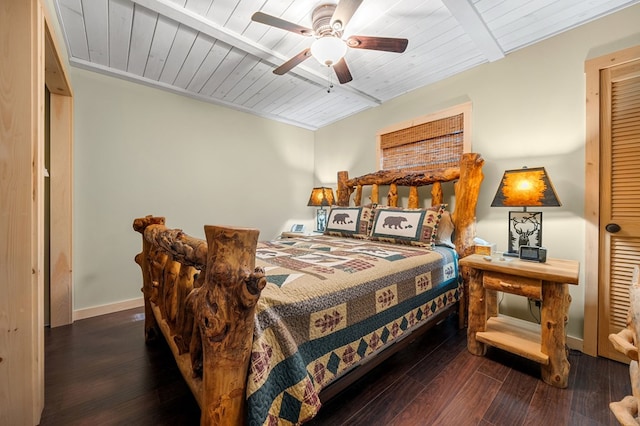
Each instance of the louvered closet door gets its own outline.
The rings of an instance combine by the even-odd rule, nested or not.
[[[626,321],[629,304],[629,289],[634,264],[640,265],[640,61],[635,61],[601,71],[601,125],[600,234],[600,303],[598,343],[598,353],[603,356],[627,362],[626,358],[614,350],[608,339],[609,333],[616,333],[626,326]]]

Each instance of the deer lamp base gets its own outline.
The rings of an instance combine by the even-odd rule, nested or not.
[[[542,247],[542,212],[528,212],[525,207],[525,211],[509,211],[509,234],[508,249],[506,255],[518,256],[520,246],[533,246]]]

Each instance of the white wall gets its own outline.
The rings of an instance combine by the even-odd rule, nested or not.
[[[575,259],[584,264],[584,199],[585,89],[584,60],[640,44],[640,6],[635,6],[511,54],[496,62],[483,65],[454,77],[407,94],[377,107],[316,131],[315,170],[317,176],[328,176],[335,168],[349,170],[352,176],[375,170],[375,134],[378,129],[470,100],[472,104],[472,150],[482,154],[486,161],[484,169],[485,178],[481,191],[477,214],[479,236],[496,243],[500,251],[506,250],[508,208],[489,208],[504,169],[544,166],[549,174],[563,205],[559,208],[543,208],[543,244],[548,248],[551,257]],[[583,338],[584,304],[584,276],[581,272],[581,284],[570,288],[572,297],[568,335]],[[505,298],[500,310],[531,320],[523,298]]]
[[[75,97],[74,208],[74,311],[141,297],[141,273],[133,258],[141,249],[141,236],[132,229],[133,219],[150,214],[166,216],[168,227],[177,227],[194,236],[204,238],[203,224],[214,224],[259,227],[261,240],[273,238],[295,221],[305,221],[312,227],[314,210],[306,206],[313,183],[313,132],[91,72],[70,68]]]

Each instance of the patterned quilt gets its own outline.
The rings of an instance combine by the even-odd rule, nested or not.
[[[265,267],[268,284],[262,292],[257,309],[247,393],[249,425],[280,425],[299,424],[315,416],[321,405],[318,396],[320,390],[368,357],[406,335],[413,329],[459,298],[457,258],[453,250],[438,246],[433,251],[422,248],[362,240],[321,236],[310,238],[285,239],[259,243],[257,251],[257,266]]]

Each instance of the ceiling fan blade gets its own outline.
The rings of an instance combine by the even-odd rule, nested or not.
[[[375,37],[363,36],[352,36],[348,38],[346,42],[349,47],[363,49],[375,50],[402,53],[406,50],[408,43],[408,39],[398,38]]]
[[[339,82],[342,84],[349,83],[353,79],[348,67],[344,58],[341,58],[333,67]]]
[[[307,48],[278,67],[273,70],[273,74],[282,75],[286,73],[298,65],[311,56],[311,52],[309,48]]]
[[[252,15],[251,19],[255,22],[261,23],[305,36],[310,36],[314,35],[314,31],[311,29],[282,19],[277,17],[273,16],[260,12],[257,12]]]
[[[336,31],[343,31],[354,14],[358,8],[361,4],[363,0],[340,0],[331,18],[330,24],[332,28]]]

